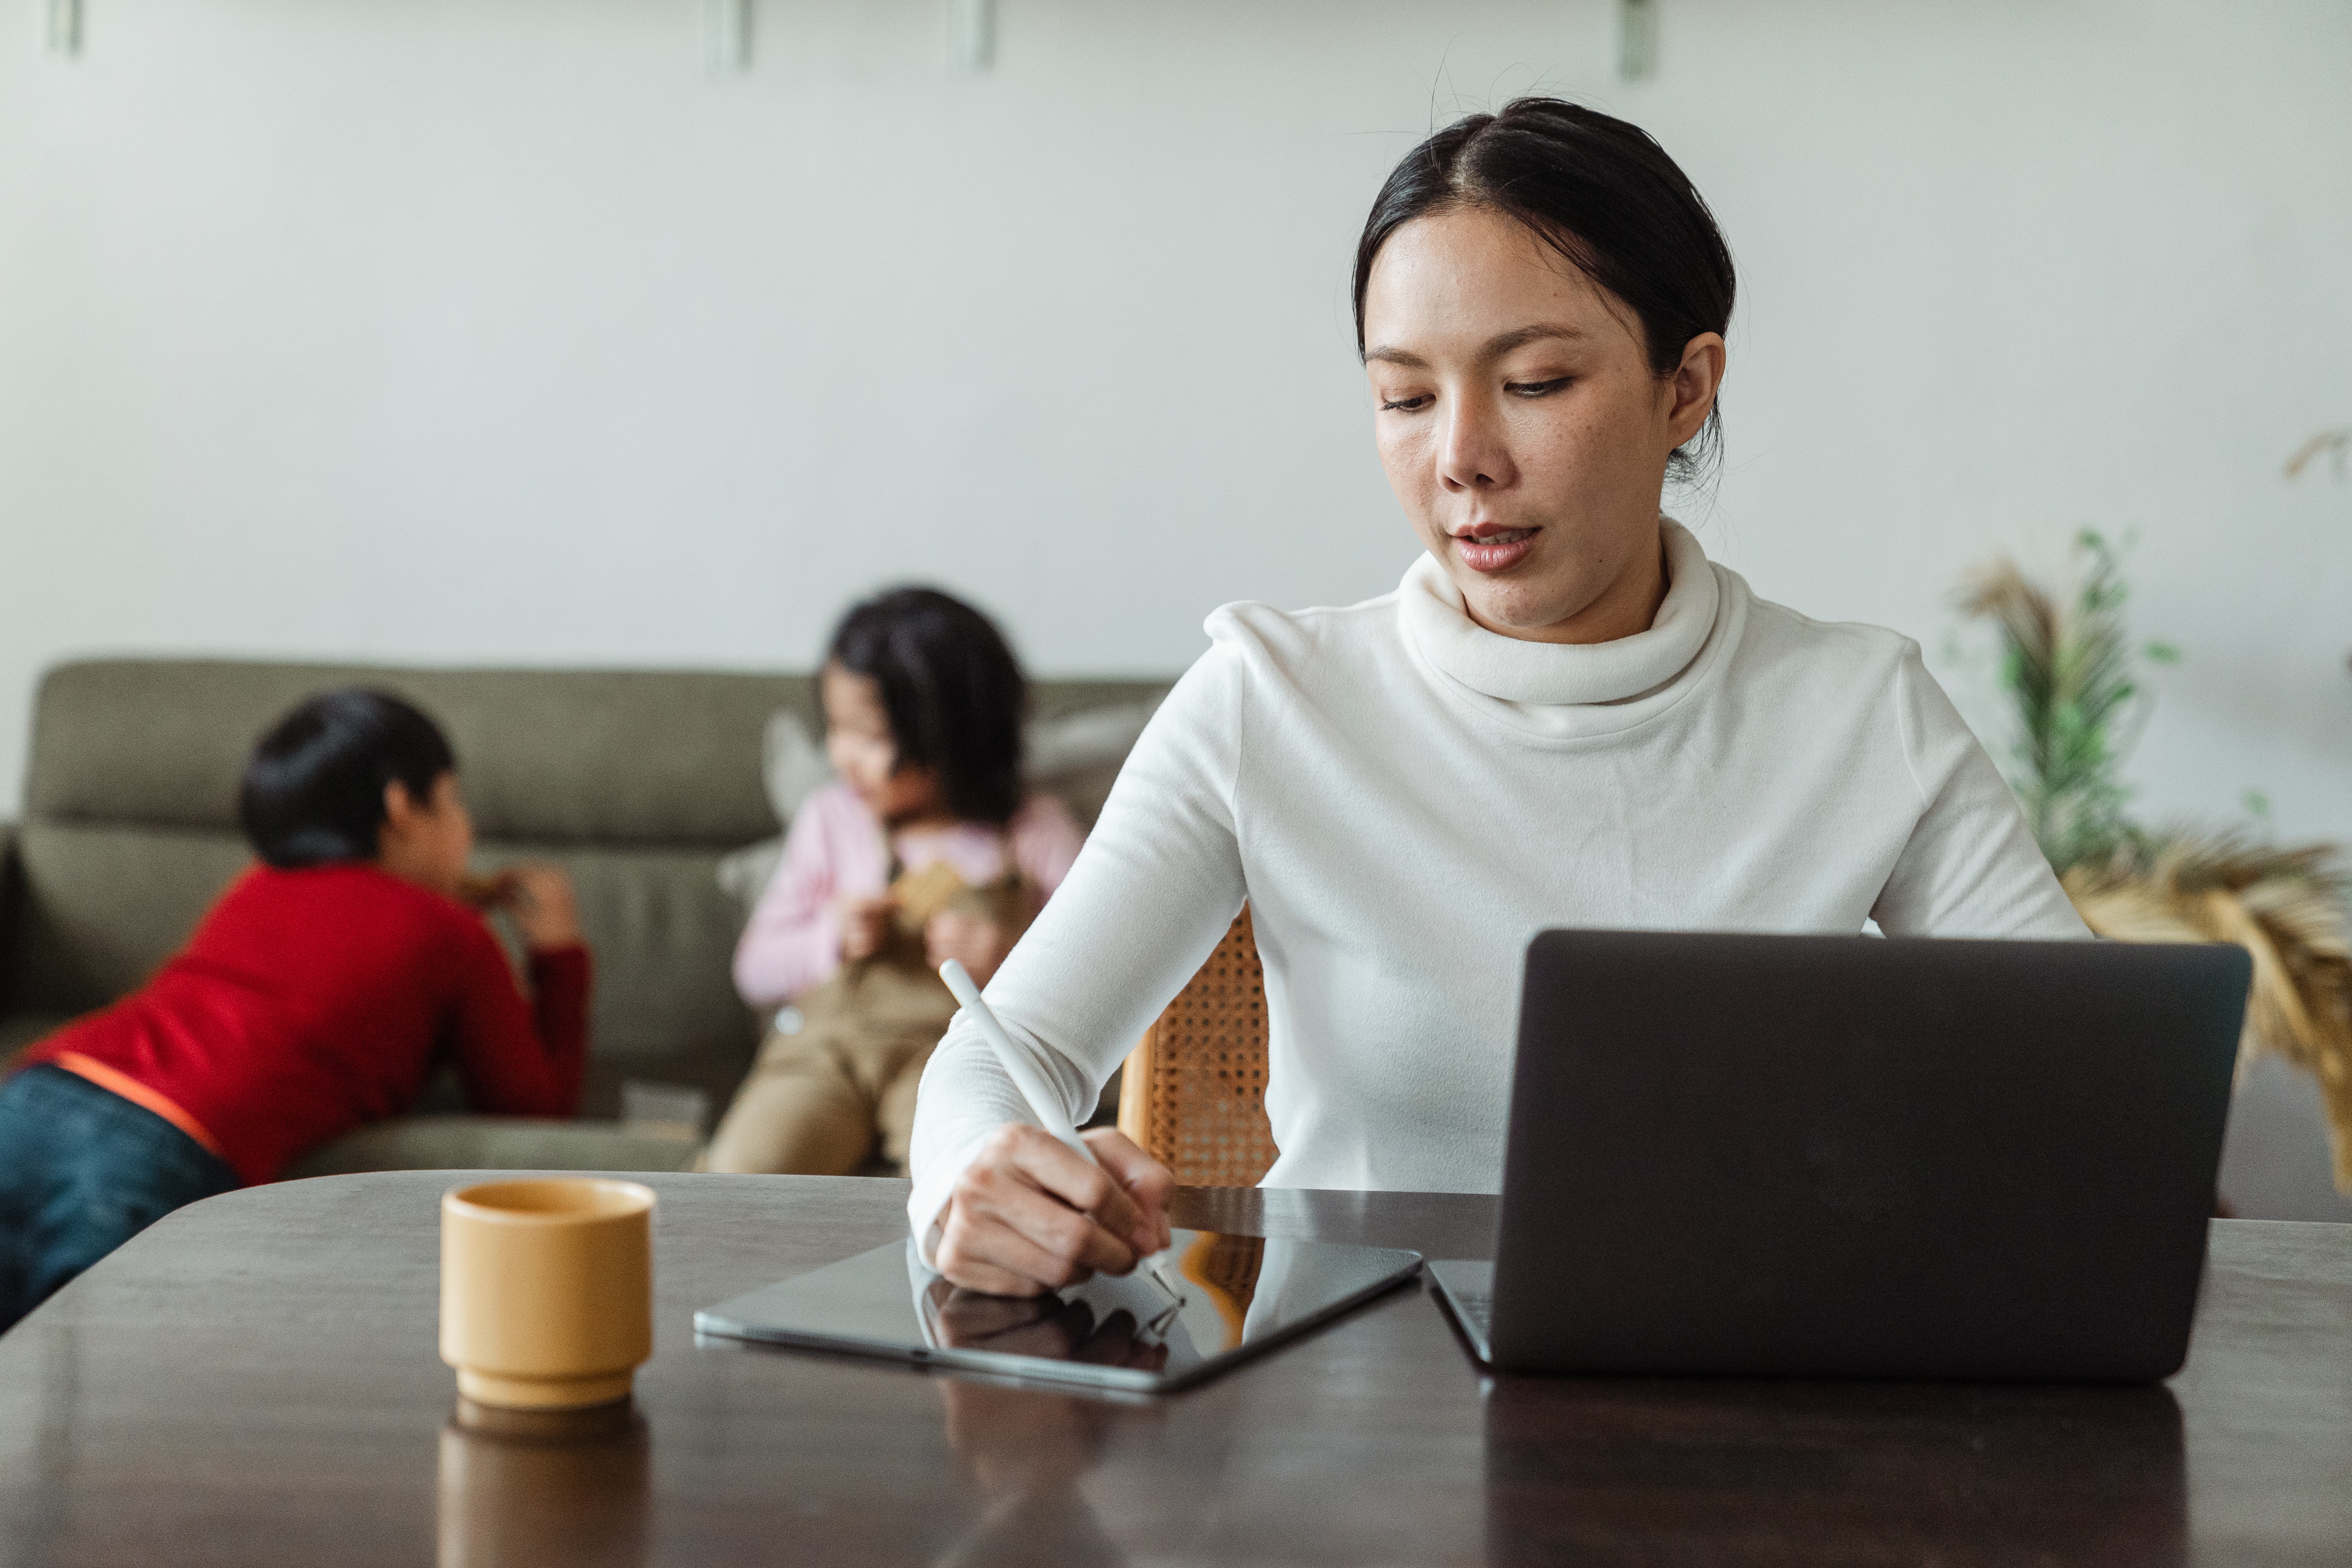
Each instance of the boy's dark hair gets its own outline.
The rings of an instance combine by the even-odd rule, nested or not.
[[[1465,207],[1489,207],[1518,221],[1601,288],[1625,302],[1640,320],[1652,374],[1673,374],[1690,339],[1706,332],[1727,333],[1737,291],[1734,262],[1708,206],[1686,175],[1649,134],[1628,122],[1559,99],[1525,96],[1507,104],[1499,114],[1472,114],[1433,134],[1400,162],[1379,194],[1360,238],[1352,285],[1359,353],[1365,350],[1365,302],[1373,263],[1389,237],[1415,218]],[[1721,425],[1719,402],[1699,431],[1670,460],[1669,474],[1685,483],[1703,480],[1720,460]]]
[[[311,697],[278,721],[260,739],[246,768],[239,796],[239,826],[263,861],[286,869],[335,861],[372,859],[377,855],[387,784],[398,781],[420,805],[428,802],[437,778],[456,768],[454,753],[437,726],[417,708],[383,691],[347,688]]]
[[[885,593],[852,607],[834,633],[827,658],[849,672],[876,679],[897,748],[897,766],[925,766],[935,771],[944,808],[962,819],[1003,826],[1023,804],[1022,727],[1026,710],[1026,685],[1017,660],[998,628],[978,610],[933,588],[906,587]]]

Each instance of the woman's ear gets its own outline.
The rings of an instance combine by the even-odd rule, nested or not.
[[[1671,377],[1672,402],[1668,413],[1668,433],[1673,446],[1679,447],[1697,434],[1713,407],[1727,363],[1727,349],[1722,335],[1710,331],[1696,335],[1686,343],[1681,362]]]

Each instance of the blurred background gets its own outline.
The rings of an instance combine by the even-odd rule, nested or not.
[[[1998,550],[2055,563],[2081,526],[2126,539],[2132,632],[2176,645],[2128,772],[2144,815],[2225,820],[2262,810],[2279,837],[2352,839],[2352,491],[2336,448],[2287,476],[2289,458],[2352,419],[2352,19],[2341,1],[1654,0],[1654,54],[1625,70],[1622,0],[1001,0],[977,49],[943,0],[753,0],[745,60],[715,63],[703,0],[8,0],[0,100],[0,818],[14,816],[37,672],[67,655],[151,651],[462,663],[807,668],[843,603],[887,581],[933,580],[990,607],[1042,675],[1172,673],[1202,647],[1201,617],[1222,602],[1345,603],[1391,588],[1415,548],[1375,463],[1347,304],[1352,239],[1385,170],[1435,124],[1532,89],[1568,95],[1645,125],[1716,205],[1741,268],[1720,487],[1681,510],[1769,598],[1913,635],[1973,720],[2000,721],[1990,653],[1951,607],[1966,569]]]

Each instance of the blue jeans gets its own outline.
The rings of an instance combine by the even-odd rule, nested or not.
[[[39,1064],[0,1081],[0,1331],[7,1329],[74,1277],[167,1212],[239,1185],[233,1169],[165,1119],[62,1068]]]

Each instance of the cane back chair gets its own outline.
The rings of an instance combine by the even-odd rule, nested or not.
[[[1245,906],[1203,966],[1146,1033],[1124,1067],[1118,1121],[1122,1132],[1169,1167],[1179,1183],[1192,1185],[1254,1186],[1270,1167],[1277,1154],[1264,1103],[1268,1061],[1268,1028],[1263,974],[1249,911]]]

